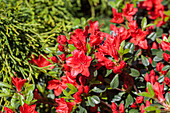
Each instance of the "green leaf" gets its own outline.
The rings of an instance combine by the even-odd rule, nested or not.
[[[152,97],[152,99],[155,95],[155,92],[154,91],[151,83],[149,82],[147,82],[147,87],[148,91]]]
[[[131,72],[130,74],[132,77],[136,77],[140,76],[140,75],[139,71],[133,68],[130,68]]]
[[[88,104],[93,107],[95,106],[95,104],[90,97],[87,97],[88,100]]]
[[[78,49],[72,44],[68,44],[69,49],[72,53],[75,49]]]
[[[34,96],[32,91],[31,90],[27,93],[27,97],[26,102],[28,104],[30,104],[31,100],[32,102],[33,96]]]
[[[94,92],[98,93],[102,93],[106,91],[106,88],[103,90],[99,88],[95,87],[91,90]]]
[[[146,92],[142,92],[137,94],[140,96],[142,96],[152,98],[152,94],[151,96],[150,94]]]
[[[170,69],[167,73],[167,77],[170,78]]]
[[[169,54],[170,56],[170,51],[166,50],[165,49],[165,53]]]
[[[23,106],[24,104],[24,97],[22,95],[18,94],[19,98],[20,105]]]
[[[87,113],[87,110],[81,106],[79,104],[78,109],[79,107],[79,111],[76,111],[76,113]]]
[[[135,46],[133,43],[128,43],[125,47],[125,49],[129,49],[129,52],[132,53],[134,52]]]
[[[132,109],[128,112],[131,113],[139,113],[137,109]]]
[[[111,88],[114,89],[118,87],[119,85],[119,81],[118,74],[116,74],[114,78],[112,80],[110,84]]]
[[[16,95],[14,92],[14,96],[13,94],[11,101],[11,105],[14,109],[15,107]]]
[[[146,56],[141,55],[142,62],[144,66],[148,66],[149,64],[149,62],[148,58],[144,57]]]
[[[114,1],[109,1],[108,3],[111,7],[116,8],[116,5]]]
[[[71,91],[68,93],[73,94],[77,92],[77,89],[74,85],[67,83],[66,84]]]
[[[141,26],[142,28],[142,30],[144,30],[147,24],[147,20],[145,16],[142,20]]]
[[[166,70],[170,69],[170,65],[167,65],[163,67],[162,70],[162,71],[166,71]]]
[[[87,46],[87,56],[90,54],[91,50],[90,44],[88,42],[86,46]]]
[[[166,100],[170,105],[170,93],[168,91],[165,95]]]
[[[64,52],[58,51],[57,50],[57,55],[62,55],[63,53]]]
[[[163,59],[156,56],[153,58],[153,61],[158,62],[162,60]]]
[[[156,31],[157,37],[162,37],[163,31],[163,29],[159,27],[157,27]]]
[[[131,49],[125,49],[123,52],[123,54],[127,54],[130,50]]]
[[[126,99],[125,107],[126,109],[129,105],[133,104],[134,101],[132,96],[129,94]]]
[[[0,93],[0,97],[7,97],[11,95],[4,93]]]
[[[113,69],[109,70],[107,68],[107,71],[105,77],[109,76],[113,71]]]
[[[153,32],[147,36],[147,38],[153,40],[151,41],[155,41],[157,34],[156,36],[156,32]]]
[[[97,77],[98,73],[96,69],[94,72],[94,77]]]
[[[12,88],[11,85],[7,84],[9,83],[0,82],[0,87],[3,87]]]
[[[145,111],[154,111],[158,109],[154,106],[147,106],[149,107],[145,107]]]
[[[91,97],[90,97],[93,102],[93,103],[98,104],[100,103],[100,98],[98,96],[94,95]]]

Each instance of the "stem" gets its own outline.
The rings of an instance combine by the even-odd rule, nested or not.
[[[110,108],[111,108],[111,104],[110,106],[109,104],[104,102],[104,101],[101,100],[101,104],[104,104]]]

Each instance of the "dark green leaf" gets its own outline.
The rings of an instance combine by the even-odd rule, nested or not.
[[[166,50],[165,49],[165,53],[169,54],[170,56],[170,51]]]
[[[148,66],[149,64],[149,62],[148,58],[144,57],[146,56],[141,55],[142,62],[144,66]]]
[[[135,46],[133,43],[128,43],[125,47],[125,49],[129,49],[129,52],[132,53],[134,52]]]
[[[157,34],[156,36],[156,32],[153,32],[147,36],[147,38],[153,40],[151,41],[155,41]]]
[[[162,60],[163,59],[156,56],[153,58],[153,61],[157,62]]]
[[[153,111],[157,110],[157,108],[153,106],[147,106],[149,107],[145,107],[145,111]]]
[[[94,77],[97,77],[98,73],[96,69],[94,72]]]
[[[129,94],[126,99],[125,107],[126,109],[129,105],[133,104],[134,100],[133,102],[133,97]]]
[[[113,69],[109,70],[107,68],[107,71],[105,77],[109,76],[113,71]]]
[[[95,87],[92,89],[92,91],[97,93],[101,93],[106,91],[106,88],[103,90],[99,88]]]
[[[71,91],[72,92],[68,92],[72,94],[77,92],[77,88],[73,85],[68,83],[66,83],[68,87]]]
[[[90,97],[93,102],[93,103],[98,104],[100,103],[100,98],[98,96],[94,95],[91,97]]]
[[[119,81],[118,74],[116,74],[112,80],[110,84],[111,88],[114,89],[118,87],[119,85]]]
[[[170,69],[170,65],[167,65],[163,67],[162,70],[162,71],[166,71],[166,70]]]
[[[130,68],[131,72],[130,74],[132,77],[136,77],[140,76],[140,75],[139,71],[133,68]]]

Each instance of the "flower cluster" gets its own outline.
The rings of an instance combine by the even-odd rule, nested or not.
[[[58,113],[75,113],[73,112],[103,113],[107,112],[111,113],[121,113],[154,112],[158,113],[162,111],[169,112],[170,110],[170,62],[170,37],[166,31],[160,26],[166,23],[164,20],[166,16],[163,12],[165,8],[161,3],[161,0],[146,0],[136,5],[129,3],[125,4],[124,8],[119,10],[112,8],[113,16],[111,20],[112,24],[110,26],[110,34],[101,31],[102,25],[99,25],[99,22],[90,20],[89,25],[82,29],[76,29],[71,32],[58,36],[56,40],[57,42],[54,53],[50,52],[50,55],[44,54],[41,54],[37,59],[34,54],[29,62],[31,66],[39,70],[39,74],[46,73],[43,75],[39,75],[43,78],[38,78],[35,72],[35,82],[30,74],[27,79],[23,79],[16,77],[12,77],[12,81],[11,85],[7,84],[3,85],[13,91],[10,95],[12,99],[17,98],[16,100],[20,105],[19,109],[21,113],[39,113],[35,110],[36,105],[40,107],[44,104],[51,109],[56,111]],[[142,21],[136,20],[141,8],[145,8],[148,12],[150,18],[143,17]],[[163,19],[163,23],[153,24],[148,23],[160,17]],[[8,107],[10,108],[4,107],[5,112],[12,113],[15,111],[15,106]],[[159,28],[166,32],[159,35]],[[42,87],[43,82],[49,82]],[[14,85],[17,90],[12,86]]]

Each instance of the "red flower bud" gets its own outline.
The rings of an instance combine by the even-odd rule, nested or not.
[[[131,108],[136,109],[137,107],[136,103],[134,102],[131,106]]]
[[[59,44],[58,47],[58,49],[62,52],[66,51],[64,50],[64,46],[63,46]]]
[[[87,93],[89,92],[89,86],[85,86],[84,88],[84,92]]]
[[[141,103],[143,102],[144,98],[143,96],[138,96],[136,99],[136,103],[140,104]]]
[[[113,101],[111,107],[112,111],[117,111],[117,106]]]
[[[146,100],[145,104],[146,106],[147,107],[151,105],[150,101]]]
[[[145,112],[144,108],[145,110],[145,106],[143,105],[142,104],[140,110],[141,108],[141,113],[144,113]]]
[[[66,58],[65,54],[60,55],[59,56],[63,62],[64,60],[65,62]]]
[[[152,47],[152,49],[158,49],[156,42],[153,42]]]
[[[61,35],[57,37],[57,42],[62,45],[65,45],[67,43],[67,39],[66,36],[62,35]]]
[[[26,81],[26,79],[22,79],[17,77],[12,77],[12,82],[16,87],[18,92],[20,92],[22,87],[23,87]]]
[[[119,107],[119,113],[124,113],[125,112],[125,108],[122,102]]]

